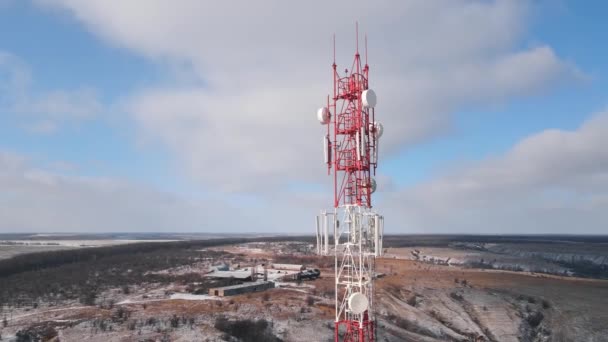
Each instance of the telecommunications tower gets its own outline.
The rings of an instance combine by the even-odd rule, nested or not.
[[[372,195],[376,189],[374,177],[378,162],[378,144],[384,128],[375,118],[376,94],[369,87],[369,67],[367,63],[367,39],[365,39],[365,65],[361,60],[358,47],[358,27],[357,30],[357,45],[351,70],[345,69],[343,73],[339,72],[335,60],[335,37],[334,41],[333,84],[333,96],[327,98],[327,105],[319,109],[317,113],[318,120],[327,127],[327,132],[323,139],[325,162],[328,168],[328,175],[333,173],[334,187],[334,197],[333,210],[324,210],[316,219],[317,241],[317,253],[321,255],[334,255],[335,261],[335,342],[360,342],[375,341],[376,328],[374,300],[375,257],[382,255],[382,243],[384,218],[372,209]],[[332,238],[332,246],[330,246],[330,234]]]

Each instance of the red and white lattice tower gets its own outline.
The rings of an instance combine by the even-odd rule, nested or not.
[[[365,40],[365,64],[363,65],[358,49],[358,31],[357,34],[357,47],[352,66],[340,74],[335,61],[335,38],[334,44],[333,83],[333,97],[328,97],[326,106],[317,111],[318,120],[327,127],[327,132],[324,138],[324,153],[329,175],[333,170],[334,182],[334,210],[324,211],[317,217],[317,253],[323,255],[333,254],[335,258],[335,341],[359,342],[376,340],[376,326],[373,295],[374,296],[375,258],[382,254],[383,217],[372,210],[372,195],[376,189],[376,183],[373,177],[378,164],[378,143],[383,131],[382,125],[375,121],[376,94],[369,87],[369,67],[367,63],[367,40]],[[330,249],[330,235],[333,244]]]

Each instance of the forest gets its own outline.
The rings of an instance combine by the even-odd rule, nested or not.
[[[20,255],[0,261],[0,309],[4,306],[37,306],[41,300],[52,304],[71,299],[78,299],[82,304],[91,305],[102,290],[146,283],[162,283],[181,282],[185,284],[195,282],[204,282],[200,274],[188,274],[176,276],[163,274],[154,274],[150,272],[191,264],[205,258],[220,258],[224,253],[202,249],[215,246],[250,242],[271,241],[287,241],[302,240],[301,237],[268,237],[247,239],[239,238],[169,242],[139,243],[133,244],[36,253]]]

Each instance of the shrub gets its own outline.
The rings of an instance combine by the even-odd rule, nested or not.
[[[282,342],[282,340],[278,338],[272,333],[272,329],[270,323],[264,319],[261,319],[256,321],[248,319],[242,320],[230,321],[223,316],[216,319],[215,326],[216,329],[228,335],[236,338],[243,342],[255,342],[259,341],[276,342]]]
[[[450,295],[450,297],[456,300],[461,301],[463,300],[463,296],[460,294],[456,292],[451,292]]]
[[[538,326],[542,321],[544,318],[544,316],[541,311],[537,311],[527,316],[529,317],[526,318],[526,319],[529,325],[534,328]]]
[[[134,320],[130,320],[132,321],[129,321],[127,325],[127,329],[132,331],[135,330],[137,323],[138,322]]]
[[[103,319],[101,319],[98,324],[99,328],[103,331],[106,331],[108,327],[108,326],[107,322]]]
[[[157,321],[157,319],[153,317],[151,317],[147,319],[146,324],[147,325],[152,326],[156,325]]]
[[[87,288],[82,291],[82,292],[79,298],[79,301],[83,304],[89,306],[91,306],[95,305],[95,301],[97,297],[96,289],[92,288]]]
[[[53,327],[45,325],[41,325],[37,326],[31,326],[27,328],[18,331],[15,335],[17,342],[43,341],[54,340],[58,334],[56,330]]]
[[[170,322],[170,324],[172,328],[178,328],[179,326],[179,318],[175,314],[171,317]]]
[[[415,294],[407,300],[407,304],[413,307],[416,307],[417,305],[417,297]]]
[[[118,307],[114,312],[112,316],[112,320],[115,322],[124,322],[129,318],[130,314],[130,312],[126,309],[122,307]]]

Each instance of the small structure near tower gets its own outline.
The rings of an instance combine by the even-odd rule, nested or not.
[[[261,281],[257,282],[251,282],[235,285],[213,288],[208,289],[209,295],[223,297],[227,296],[231,296],[254,292],[264,291],[275,287],[275,283],[268,281]]]

